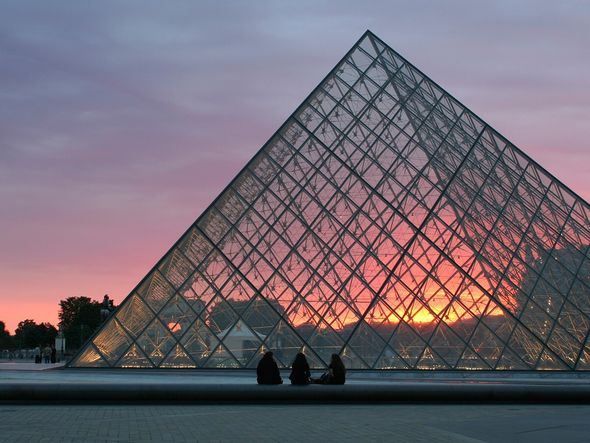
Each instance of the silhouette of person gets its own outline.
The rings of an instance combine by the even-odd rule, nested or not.
[[[43,359],[46,364],[50,363],[51,352],[51,348],[49,346],[45,346],[42,351],[42,353]]]
[[[338,384],[342,385],[345,384],[345,380],[346,370],[344,365],[338,354],[331,354],[331,361],[328,367],[328,371],[321,376],[319,380],[318,379],[314,380],[315,383],[326,384]]]
[[[309,365],[304,354],[302,353],[298,353],[295,358],[292,364],[292,369],[289,378],[291,380],[291,384],[296,385],[306,385],[310,383],[311,377]]]
[[[111,311],[110,306],[110,302],[108,294],[104,294],[103,301],[102,300],[100,312],[101,317],[101,321],[103,321],[107,318],[109,317]]]
[[[282,384],[283,382],[277,365],[273,357],[273,353],[271,351],[267,351],[263,356],[258,364],[257,369],[257,380],[258,384]]]
[[[345,384],[346,369],[341,359],[338,354],[332,354],[331,358],[331,362],[329,366],[330,371],[332,376],[330,382],[332,384]]]

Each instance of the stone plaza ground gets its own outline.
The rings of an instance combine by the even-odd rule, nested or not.
[[[456,442],[590,442],[590,399],[560,400],[544,403],[521,397],[522,401],[474,401],[472,397],[466,405],[456,393],[471,388],[512,386],[533,392],[552,388],[573,392],[586,392],[590,384],[590,378],[584,374],[480,374],[468,377],[464,374],[400,373],[393,374],[351,373],[346,387],[311,386],[300,388],[290,386],[260,387],[256,385],[253,371],[194,371],[36,370],[39,366],[4,367],[0,366],[0,441],[29,443],[38,441],[59,442],[192,441],[321,441]],[[408,389],[417,391],[417,401],[405,399],[372,402],[358,393],[380,390],[394,394]],[[244,396],[244,401],[199,401],[198,395],[217,389],[234,389]],[[128,400],[96,400],[91,394],[110,389],[128,392]],[[324,401],[325,392],[318,388],[349,389],[349,401]],[[433,389],[445,392],[449,401],[420,401],[419,392]],[[79,389],[89,397],[76,401],[60,399],[60,390]],[[171,393],[163,402],[157,397],[143,397],[146,387],[159,387]],[[8,401],[2,395],[19,386],[26,386],[19,401]],[[196,401],[173,401],[181,389],[193,389]],[[53,394],[51,401],[29,400],[37,388]],[[311,394],[299,401],[287,402],[279,399],[292,392]],[[256,402],[256,393],[273,392],[277,401]]]
[[[589,405],[460,405],[454,404],[302,405],[102,405],[0,405],[0,442],[84,442],[201,441],[205,442],[246,441],[277,441],[294,442],[317,441],[329,442],[336,441],[439,442],[585,442],[590,441]]]

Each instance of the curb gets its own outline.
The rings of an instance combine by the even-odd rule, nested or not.
[[[62,384],[13,383],[0,385],[0,403],[110,403],[114,402],[149,403],[280,403],[402,403],[406,402],[485,403],[547,403],[590,404],[590,385],[555,385],[483,383],[474,384],[412,383],[377,385],[361,384],[338,386],[312,385],[308,386],[294,386],[288,385],[266,386],[239,384],[144,384],[72,383]]]

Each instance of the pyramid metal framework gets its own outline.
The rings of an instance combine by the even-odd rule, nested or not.
[[[303,350],[314,369],[326,367],[332,353],[340,354],[347,367],[359,369],[590,370],[590,206],[368,30],[347,54],[123,302],[69,364],[74,367],[254,368],[265,349],[273,350],[279,366],[289,367],[296,353]]]

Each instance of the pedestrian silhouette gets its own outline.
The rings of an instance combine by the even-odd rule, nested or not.
[[[101,320],[102,321],[109,317],[111,310],[112,305],[112,301],[109,298],[108,294],[105,294],[102,301],[101,306],[100,312]]]
[[[328,371],[322,375],[319,379],[314,379],[312,382],[322,384],[337,384],[341,385],[345,384],[345,380],[346,370],[344,365],[338,354],[332,354],[331,359],[330,365],[328,367]]]
[[[311,377],[309,365],[304,354],[302,353],[298,353],[295,358],[292,364],[292,369],[289,378],[291,380],[291,384],[296,385],[306,385],[310,383]]]
[[[49,346],[45,346],[42,351],[42,353],[43,359],[46,364],[50,363],[51,353],[51,349]]]
[[[257,369],[257,380],[258,384],[282,384],[283,382],[277,365],[273,357],[273,353],[271,351],[267,351],[263,356],[258,364]]]

